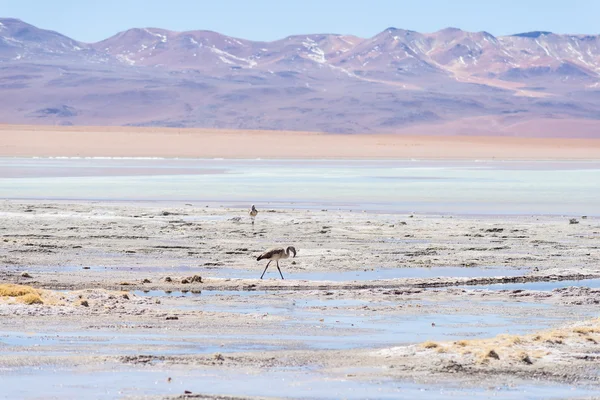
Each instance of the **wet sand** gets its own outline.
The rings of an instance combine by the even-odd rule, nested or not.
[[[245,209],[187,203],[92,202],[7,200],[0,202],[1,282],[35,287],[43,304],[26,305],[16,297],[0,297],[0,315],[7,322],[0,333],[0,367],[5,393],[30,398],[35,392],[22,385],[30,379],[57,396],[98,395],[96,387],[105,375],[113,394],[104,397],[175,398],[187,390],[209,396],[357,398],[380,397],[438,398],[451,391],[460,396],[476,395],[512,398],[520,393],[529,398],[591,398],[600,388],[598,305],[600,301],[600,218],[579,216],[573,224],[564,216],[459,216],[261,208],[253,226]],[[276,268],[269,267],[264,280],[258,279],[266,263],[254,260],[259,253],[272,246],[296,246],[298,257],[279,262],[286,280],[279,279]],[[532,291],[536,282],[565,280],[570,287],[577,278],[581,286]],[[485,290],[485,285],[502,283],[521,284],[520,288]],[[114,379],[114,370],[130,376],[130,383]]]
[[[396,135],[363,134],[343,135],[288,131],[250,131],[195,129],[112,127],[83,127],[0,125],[0,157],[160,157],[203,158],[266,158],[311,159],[388,159],[392,158],[449,159],[558,160],[575,160],[598,159],[600,152],[600,139],[529,138],[506,136],[446,136],[442,125],[436,135],[417,135],[408,130]]]

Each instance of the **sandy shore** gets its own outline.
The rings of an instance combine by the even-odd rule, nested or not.
[[[393,394],[398,385],[415,385],[415,390],[450,387],[465,394],[507,385],[516,390],[521,386],[547,393],[581,394],[572,390],[598,389],[600,326],[596,318],[600,289],[583,288],[484,290],[478,285],[503,282],[529,282],[600,277],[600,219],[589,217],[572,224],[561,216],[468,217],[354,213],[341,211],[261,210],[253,226],[245,210],[189,204],[162,205],[133,203],[0,201],[1,283],[31,286],[43,304],[26,304],[18,297],[0,297],[0,317],[11,322],[0,332],[0,373],[9,393],[18,393],[8,372],[36,367],[39,372],[32,377],[42,386],[46,366],[64,372],[63,394],[68,396],[69,378],[77,370],[76,394],[93,394],[94,376],[121,370],[145,392],[122,392],[125,398],[174,398],[184,392],[255,397],[281,397],[277,382],[296,381],[291,397],[309,397],[303,385],[334,398],[350,390]],[[257,280],[265,265],[254,258],[270,246],[292,244],[299,250],[296,259],[280,261],[285,280],[278,279],[276,268],[268,271],[265,280]],[[243,373],[245,389],[228,382],[238,382]],[[377,271],[387,271],[383,278],[373,279]],[[502,392],[491,391],[496,398],[502,398]]]
[[[112,127],[77,127],[0,125],[0,156],[15,157],[42,157],[55,156],[78,157],[172,157],[205,158],[293,158],[301,159],[326,158],[380,159],[391,158],[448,159],[510,159],[533,160],[545,159],[568,160],[600,159],[600,139],[529,138],[481,136],[444,136],[444,132],[439,132],[439,136],[415,136],[408,131],[397,135],[342,135],[284,131],[249,131],[190,129]]]

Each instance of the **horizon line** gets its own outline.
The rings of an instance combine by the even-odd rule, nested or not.
[[[351,33],[340,33],[328,32],[291,34],[278,39],[268,40],[255,40],[237,36],[231,36],[221,32],[213,30],[202,29],[180,30],[175,30],[153,26],[139,27],[132,27],[115,33],[100,40],[88,42],[76,39],[57,30],[43,28],[16,17],[0,17],[0,21],[5,20],[14,20],[34,27],[41,30],[57,33],[64,36],[81,43],[90,44],[95,44],[129,31],[138,29],[141,30],[156,29],[181,34],[193,32],[210,32],[229,37],[254,42],[259,42],[270,43],[279,41],[294,37],[303,36],[325,35],[342,36],[353,36],[360,39],[371,39],[389,30],[395,30],[418,33],[424,35],[436,34],[445,30],[456,30],[468,33],[481,33],[490,35],[495,38],[519,36],[524,37],[529,37],[524,35],[529,35],[538,34],[530,37],[534,38],[544,35],[573,36],[600,36],[600,34],[588,33],[557,33],[550,31],[538,30],[534,30],[503,35],[495,35],[485,30],[477,31],[470,31],[451,26],[447,26],[436,31],[428,32],[422,32],[410,29],[398,28],[391,25],[370,37],[363,37],[355,35]]]

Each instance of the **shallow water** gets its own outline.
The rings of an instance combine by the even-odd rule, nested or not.
[[[600,288],[600,279],[584,279],[582,280],[570,280],[556,281],[534,282],[510,283],[502,284],[504,283],[481,285],[472,285],[460,286],[461,288],[466,289],[500,290],[525,290],[548,291],[556,289],[571,287],[585,287],[597,289]]]
[[[148,291],[140,290],[135,290],[130,292],[136,296],[145,297],[195,297],[200,296],[204,297],[211,296],[238,296],[245,297],[266,294],[266,291],[247,291],[225,290],[208,290],[200,291],[201,290],[180,291],[146,290]]]
[[[522,269],[495,267],[423,267],[380,269],[366,269],[346,271],[324,272],[308,272],[289,270],[283,264],[281,268],[285,279],[290,280],[323,281],[341,282],[346,281],[364,281],[407,278],[466,277],[510,277],[526,275],[530,270]],[[219,267],[203,267],[183,265],[179,266],[86,266],[90,271],[99,272],[129,271],[148,272],[161,272],[167,274],[187,273],[200,275],[206,277],[248,279],[258,279],[261,273],[260,268],[247,270]],[[40,270],[44,272],[60,272],[83,271],[83,266],[27,266],[14,269],[18,271],[26,271],[30,272]],[[264,279],[281,279],[275,266],[271,265],[265,274]]]
[[[596,199],[600,197],[600,185],[590,185],[600,173],[600,162],[582,162],[452,161],[397,160],[379,161],[257,160],[106,159],[42,159],[0,158],[0,190],[4,198],[40,199],[135,200],[214,202],[243,205],[256,204],[260,207],[372,210],[399,212],[432,212],[470,214],[543,214],[600,215]]]
[[[349,271],[327,272],[307,272],[287,271],[282,265],[282,270],[286,279],[306,280],[313,281],[333,281],[337,282],[348,281],[364,281],[390,279],[409,278],[462,277],[489,277],[512,276],[520,276],[526,274],[528,270],[523,270],[491,267],[487,268],[483,267],[425,267],[405,268],[383,269],[372,269]],[[244,278],[257,278],[256,271],[236,271],[234,276]],[[265,279],[274,278],[280,278],[276,268],[272,271],[270,266],[265,275]],[[221,275],[217,269],[212,273],[216,276]],[[231,277],[234,272],[226,272],[226,277]]]
[[[75,353],[82,350],[94,354],[134,354],[136,346],[143,346],[145,354],[188,354],[270,350],[275,348],[344,349],[371,347],[375,348],[417,343],[429,340],[440,341],[491,337],[501,334],[521,334],[551,327],[571,319],[583,319],[590,316],[589,309],[569,308],[569,312],[550,313],[547,305],[523,302],[481,302],[473,309],[474,302],[435,303],[424,299],[396,302],[391,297],[380,301],[365,301],[358,299],[295,299],[286,292],[268,292],[206,291],[199,293],[148,291],[132,291],[134,296],[160,298],[162,302],[152,306],[178,315],[184,319],[189,311],[247,314],[259,319],[276,315],[275,326],[281,327],[273,331],[268,326],[246,332],[219,335],[167,332],[162,328],[158,330],[148,330],[144,327],[124,330],[117,327],[109,329],[58,330],[32,333],[5,331],[0,333],[0,354],[23,352]],[[395,313],[394,308],[403,308],[405,312]]]
[[[85,348],[86,354],[115,355],[139,354],[139,349],[134,347],[143,344],[145,354],[159,354],[163,355],[182,354],[203,354],[219,352],[226,353],[259,350],[276,350],[281,347],[262,342],[254,343],[246,339],[240,341],[230,340],[225,347],[215,340],[206,342],[207,336],[201,335],[176,335],[155,333],[147,334],[137,334],[114,331],[110,332],[98,332],[86,330],[84,331],[71,332],[43,333],[0,332],[0,354],[32,352],[38,355],[55,355],[78,354]]]
[[[489,306],[494,312],[477,310],[474,314],[456,312],[474,304],[457,302],[453,305],[454,311],[447,310],[448,304],[441,303],[439,307],[425,300],[416,300],[400,304],[389,300],[375,302],[356,299],[295,299],[284,292],[266,292],[204,291],[200,293],[192,293],[152,291],[146,292],[134,291],[133,294],[144,297],[167,297],[173,300],[164,307],[178,308],[184,311],[193,310],[260,315],[273,315],[285,318],[284,322],[290,329],[280,330],[276,333],[251,335],[220,335],[222,339],[240,340],[244,337],[259,341],[282,341],[294,346],[323,349],[343,349],[386,346],[417,343],[428,340],[440,341],[467,338],[485,338],[503,334],[523,334],[550,327],[567,318],[548,317],[548,305],[524,302],[478,302],[483,306]],[[379,306],[396,307],[414,307],[404,314],[387,313],[375,311]],[[567,315],[571,318],[584,318],[589,316],[589,311],[580,310]],[[177,305],[178,298],[183,296],[193,300]],[[304,328],[317,328],[315,332],[299,334],[294,332],[307,332]],[[516,309],[514,313],[505,310]]]
[[[44,398],[69,399],[93,398],[98,399],[112,399],[130,396],[153,396],[182,395],[186,389],[193,393],[272,397],[283,398],[289,397],[311,399],[362,399],[366,398],[389,399],[405,398],[427,400],[439,399],[490,398],[503,400],[524,399],[554,399],[597,395],[597,389],[590,387],[577,387],[560,384],[543,384],[525,381],[513,386],[485,387],[461,387],[457,385],[439,385],[421,384],[383,379],[360,381],[337,375],[320,375],[315,371],[303,369],[274,369],[258,373],[243,369],[234,371],[199,369],[171,369],[167,372],[150,367],[144,368],[130,368],[115,365],[113,370],[84,372],[77,370],[46,367],[35,369],[17,369],[0,372],[2,383],[2,398],[38,398],[39,393],[44,393]],[[168,382],[167,377],[173,378]]]

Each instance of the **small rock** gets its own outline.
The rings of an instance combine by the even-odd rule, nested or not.
[[[202,279],[201,276],[197,275],[194,275],[194,276],[186,278],[189,282],[194,283],[199,282],[197,283],[202,283]]]
[[[503,232],[504,229],[502,228],[488,228],[490,229],[486,229],[485,232],[492,233],[499,233]]]
[[[178,320],[178,317],[176,316],[168,316],[167,315],[166,320]]]
[[[436,326],[434,322],[432,322],[431,325],[433,327],[435,327]]]
[[[122,298],[124,299],[129,300],[129,298],[128,294],[124,293],[123,295],[122,293]]]
[[[92,269],[88,266],[84,266],[83,268],[82,266],[82,269],[87,270]]]
[[[187,390],[186,391],[185,389],[184,394],[192,394],[192,392]]]
[[[589,217],[585,216],[581,216],[581,219],[586,219]]]
[[[296,261],[292,261],[291,263],[292,265],[296,265],[297,264]]]
[[[491,349],[486,355],[486,357],[491,358],[495,358],[493,359],[499,360],[500,358],[498,354],[495,350]]]
[[[569,221],[570,224],[577,224],[580,222],[575,218],[571,218]]]
[[[26,278],[32,278],[32,276],[27,272],[23,272],[21,275],[21,277]]]
[[[127,285],[132,285],[128,282],[120,282],[120,285],[126,286]]]
[[[167,379],[167,383],[168,381],[170,383],[172,380],[171,376],[170,378],[169,376]]]
[[[87,300],[81,300],[80,305],[85,307],[89,307],[89,304]]]
[[[151,281],[150,280],[146,278],[146,280],[145,278],[142,282],[143,284],[147,283],[151,283]]]
[[[214,354],[213,358],[218,361],[224,361],[225,359],[223,355],[219,353],[215,353],[217,354]]]
[[[166,282],[172,282],[172,278],[168,277],[165,277],[164,280]]]
[[[180,282],[183,284],[188,284],[190,283],[187,278],[185,278]]]

